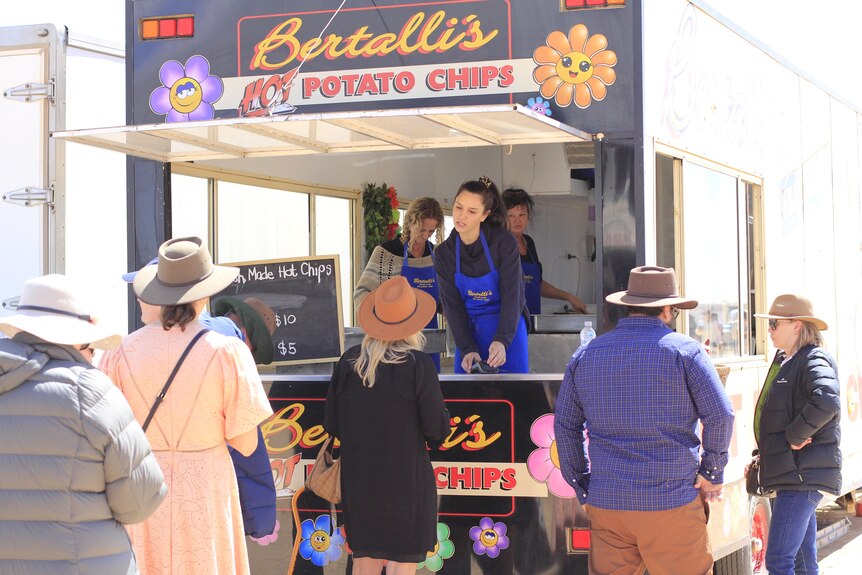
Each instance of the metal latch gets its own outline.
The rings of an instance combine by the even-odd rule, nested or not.
[[[13,311],[17,310],[19,304],[20,296],[16,296],[2,301],[0,304],[4,310]]]
[[[33,187],[26,187],[7,192],[2,196],[2,200],[11,203],[27,207],[45,204],[53,206],[54,200],[54,191],[52,187],[48,189]]]
[[[54,100],[54,94],[55,86],[53,82],[47,83],[27,83],[4,90],[3,94],[5,98],[13,100],[28,102],[38,100],[49,99],[52,103]]]

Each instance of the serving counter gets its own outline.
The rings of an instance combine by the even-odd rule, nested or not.
[[[440,566],[439,574],[508,574],[517,573],[574,574],[587,572],[586,555],[571,553],[572,527],[586,527],[587,519],[557,467],[553,428],[553,407],[561,381],[561,374],[533,375],[441,375],[441,385],[451,417],[451,432],[440,446],[430,450],[439,496],[438,535],[441,541],[436,558],[429,558],[425,571]],[[298,553],[302,522],[314,522],[331,513],[328,503],[301,489],[308,472],[326,435],[322,427],[328,375],[288,376],[263,376],[275,416],[262,426],[276,479],[280,528],[276,535],[248,545],[254,574],[315,573],[345,573],[347,556],[337,537],[324,542],[342,547],[339,559],[326,560],[339,554],[313,554],[306,560]],[[475,551],[478,544],[469,533],[484,520],[491,520],[507,536],[509,543],[495,559]],[[335,517],[340,526],[340,512],[336,510]]]

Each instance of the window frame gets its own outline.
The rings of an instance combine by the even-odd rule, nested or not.
[[[361,239],[359,235],[362,229],[361,191],[357,189],[342,188],[244,172],[222,168],[181,162],[171,164],[171,174],[207,179],[207,211],[208,235],[206,239],[214,262],[221,263],[216,236],[218,232],[218,205],[216,199],[218,195],[218,185],[221,181],[308,195],[309,239],[309,255],[325,255],[316,253],[317,240],[316,235],[316,197],[321,196],[350,200],[351,244],[349,251],[351,255],[350,278],[350,286],[356,285],[362,272],[361,261]],[[344,316],[350,324],[355,316],[351,297],[347,297],[351,309]]]
[[[753,314],[765,308],[766,281],[763,254],[765,231],[763,196],[763,178],[759,175],[743,171],[690,152],[662,144],[656,143],[655,156],[663,156],[673,161],[674,256],[679,286],[682,293],[686,293],[685,239],[684,203],[685,199],[684,178],[686,165],[691,164],[732,177],[736,180],[737,241],[738,301],[748,307],[750,333],[744,335],[755,348],[745,352],[740,338],[740,353],[716,358],[723,363],[745,361],[754,358],[765,358],[768,348],[768,335],[766,331],[758,328]],[[688,325],[688,311],[681,310],[677,325]],[[754,223],[753,228],[748,225],[747,217],[751,217]],[[750,196],[750,205],[746,207],[745,202]],[[749,265],[748,258],[752,258],[750,269],[746,269]],[[746,278],[753,286],[745,285]]]

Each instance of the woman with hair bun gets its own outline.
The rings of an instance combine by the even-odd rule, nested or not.
[[[580,313],[586,313],[587,309],[585,304],[573,294],[556,287],[543,278],[543,269],[533,239],[525,232],[533,212],[534,200],[525,190],[518,188],[510,188],[503,191],[502,197],[507,210],[507,221],[509,230],[515,238],[518,244],[521,265],[525,281],[525,295],[528,308],[531,314],[541,314],[541,301],[542,297],[566,301],[571,305],[571,309]]]
[[[516,240],[506,229],[507,213],[498,188],[488,177],[484,177],[461,184],[455,198],[453,208],[454,230],[435,253],[435,266],[440,284],[443,307],[456,344],[455,373],[470,373],[476,364],[483,361],[489,366],[508,373],[525,373],[529,371],[526,321],[528,317],[519,252]]]

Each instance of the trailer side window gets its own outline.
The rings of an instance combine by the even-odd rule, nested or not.
[[[245,175],[210,172],[193,167],[175,166],[171,178],[172,236],[196,235],[206,238],[218,263],[267,260],[316,255],[339,254],[342,295],[345,326],[353,325],[352,295],[354,278],[354,213],[358,195],[334,189],[331,195],[321,188],[257,178]]]
[[[658,155],[656,165],[657,264],[677,267],[684,294],[699,301],[698,307],[679,316],[677,330],[703,343],[714,357],[725,357],[750,355],[756,352],[755,324],[752,317],[759,280],[756,271],[759,267],[756,261],[760,224],[759,207],[759,187],[735,174],[706,167],[695,162]]]

